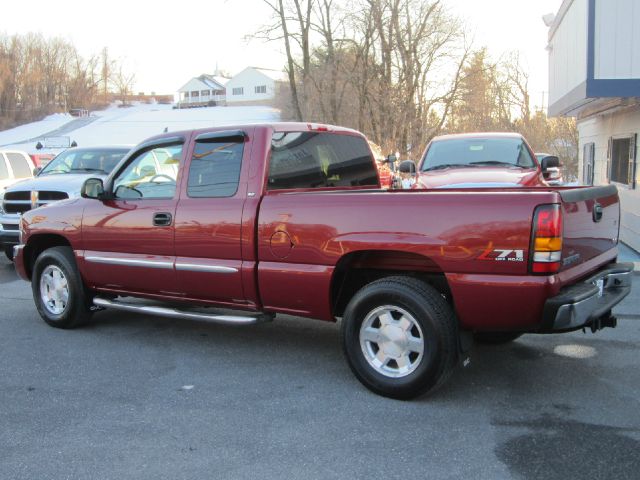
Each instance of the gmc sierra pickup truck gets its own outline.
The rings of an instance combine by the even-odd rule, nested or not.
[[[28,211],[22,215],[20,245],[15,247],[15,265],[21,277],[31,281],[35,306],[46,323],[64,329],[83,324],[96,309],[113,309],[238,324],[268,321],[278,312],[329,321],[341,320],[343,350],[354,374],[369,390],[395,398],[410,398],[438,387],[466,356],[472,335],[484,341],[506,342],[525,332],[548,333],[616,326],[610,309],[630,292],[632,265],[616,263],[620,208],[616,187],[447,189],[424,191],[381,190],[374,160],[365,137],[356,131],[324,125],[287,123],[216,128],[160,135],[134,148],[106,178],[87,179],[81,196]],[[238,313],[215,312],[216,306],[231,309]],[[154,159],[163,158],[160,171]]]

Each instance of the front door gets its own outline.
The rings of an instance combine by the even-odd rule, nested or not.
[[[175,222],[179,165],[182,161],[183,139],[171,139],[163,143],[150,145],[142,148],[130,158],[115,176],[111,186],[107,186],[113,193],[113,199],[91,202],[85,209],[83,218],[84,262],[84,273],[88,283],[98,288],[135,293],[169,295],[177,295],[174,242]]]

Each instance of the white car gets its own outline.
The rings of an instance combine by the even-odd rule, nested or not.
[[[35,166],[27,153],[21,151],[3,150],[0,153],[0,192],[2,192],[9,186],[20,180],[33,177]]]

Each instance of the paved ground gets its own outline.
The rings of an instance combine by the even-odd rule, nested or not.
[[[618,327],[595,335],[578,333],[556,336],[527,335],[507,347],[476,347],[469,368],[459,370],[437,395],[408,403],[373,396],[354,379],[341,355],[337,326],[283,316],[271,324],[238,328],[101,311],[89,326],[75,331],[59,331],[46,326],[35,313],[28,284],[17,280],[11,263],[0,259],[0,478],[5,479],[286,479],[405,478],[638,479],[640,472],[640,275],[633,293],[620,308],[626,315]]]

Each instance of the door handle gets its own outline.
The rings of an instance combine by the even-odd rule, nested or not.
[[[153,225],[156,226],[170,226],[172,222],[172,215],[169,213],[165,212],[161,212],[159,213],[155,213],[153,216]]]

